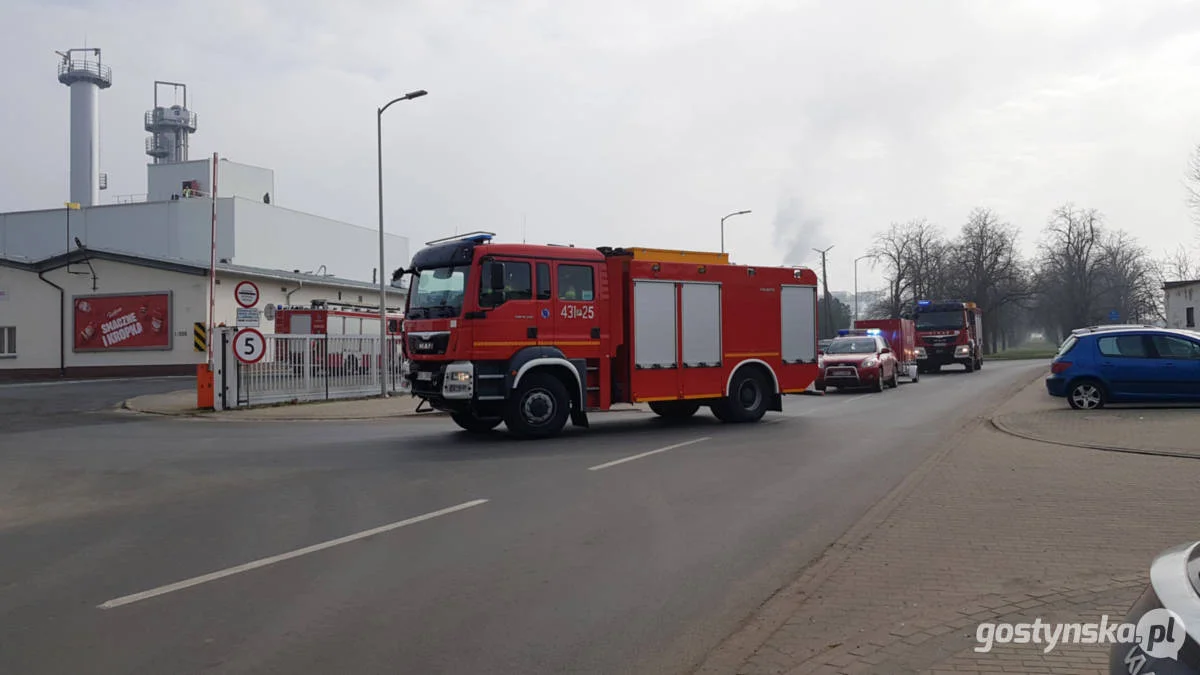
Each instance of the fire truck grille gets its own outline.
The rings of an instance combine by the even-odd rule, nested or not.
[[[437,333],[439,334],[413,335],[408,336],[408,345],[410,353],[420,355],[436,355],[445,354],[448,347],[449,337],[449,333]]]

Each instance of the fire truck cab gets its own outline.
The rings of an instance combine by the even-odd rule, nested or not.
[[[414,256],[410,268],[395,270],[393,284],[412,275],[404,324],[404,348],[412,394],[449,413],[460,427],[475,432],[489,431],[503,422],[516,436],[545,437],[559,433],[568,421],[587,427],[589,411],[606,410],[616,403],[647,403],[655,413],[667,417],[688,417],[706,405],[724,422],[758,421],[767,410],[781,410],[781,395],[803,392],[816,378],[816,277],[811,269],[730,265],[726,254],[646,249],[579,249],[567,246],[492,243],[492,233],[475,234],[431,242]]]
[[[915,324],[917,343],[916,354],[920,372],[924,373],[937,372],[946,364],[961,364],[969,373],[982,369],[983,353],[982,310],[973,302],[953,301],[933,302],[926,300],[919,300],[915,310]]]

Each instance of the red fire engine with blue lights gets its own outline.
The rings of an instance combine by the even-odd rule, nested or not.
[[[568,422],[587,427],[589,412],[607,410],[619,403],[646,403],[657,415],[674,418],[689,417],[705,406],[723,422],[757,422],[768,410],[782,410],[782,395],[802,393],[817,375],[816,273],[807,268],[730,265],[727,254],[641,248],[577,248],[570,246],[493,243],[494,234],[481,232],[429,243],[414,256],[410,267],[393,273],[393,286],[412,276],[403,327],[411,393],[450,415],[460,427],[473,432],[489,431],[503,422],[511,433],[528,438],[558,435]]]

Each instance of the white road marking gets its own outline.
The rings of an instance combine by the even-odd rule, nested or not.
[[[487,503],[488,499],[479,499],[418,516],[278,555],[269,557],[138,593],[113,599],[98,605],[99,609],[110,609],[126,605],[230,576],[358,540]]]
[[[604,469],[624,463],[671,450],[709,440],[711,440],[710,436],[695,439],[671,445],[646,452],[616,460],[606,463],[589,467],[590,472]]]

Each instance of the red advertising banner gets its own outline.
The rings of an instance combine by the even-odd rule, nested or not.
[[[169,350],[173,347],[170,322],[171,292],[161,293],[78,296],[74,298],[74,351],[161,350]]]

